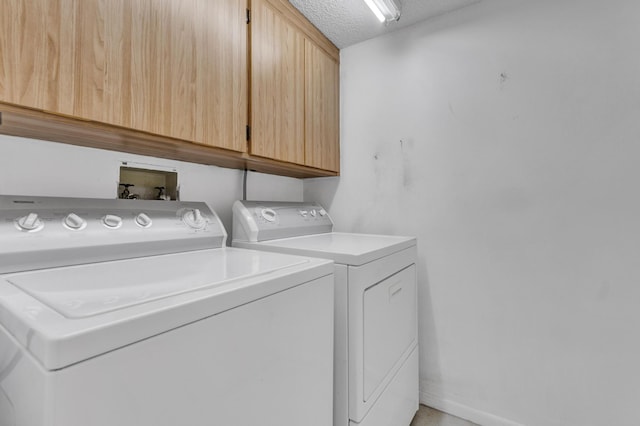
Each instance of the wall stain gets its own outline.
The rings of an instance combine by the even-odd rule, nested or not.
[[[506,72],[502,72],[499,76],[500,89],[502,90],[506,84],[510,77]]]
[[[409,191],[413,189],[415,179],[413,169],[415,159],[414,142],[410,139],[396,139],[378,146],[373,155],[372,169],[375,180],[378,194],[384,197],[390,196],[391,197],[395,196],[400,192]]]
[[[412,152],[413,150],[413,141],[406,141],[400,140],[400,144],[402,156],[402,168],[403,178],[402,183],[404,188],[408,189],[412,188],[413,184],[412,162],[413,158]]]

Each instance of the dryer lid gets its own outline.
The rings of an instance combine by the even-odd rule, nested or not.
[[[337,263],[347,265],[358,266],[381,258],[402,250],[416,245],[416,237],[410,237],[351,233],[331,232],[327,233],[265,241],[257,243],[238,243],[234,240],[234,245],[241,247],[255,247],[263,250],[323,258],[332,260]]]

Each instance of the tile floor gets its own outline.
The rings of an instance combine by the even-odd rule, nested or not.
[[[420,405],[419,410],[412,422],[410,426],[478,426],[475,424],[470,422],[444,413],[426,406]]]

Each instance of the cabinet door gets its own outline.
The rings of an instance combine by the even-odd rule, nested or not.
[[[247,120],[247,75],[246,0],[186,0],[169,2],[162,0],[0,0],[0,101],[76,117],[239,151],[246,150],[245,127]]]
[[[306,92],[305,101],[305,164],[317,168],[339,172],[340,161],[339,156],[339,67],[338,63],[312,42],[306,39],[305,44],[305,88]]]
[[[304,165],[304,35],[275,10],[264,0],[252,0],[251,37],[251,103],[252,117],[251,154]]]
[[[123,99],[113,99],[110,103],[114,124],[119,124],[117,115],[121,102],[132,107],[121,119],[127,125],[126,120],[130,118],[132,127],[151,132],[244,152],[246,146],[245,127],[248,121],[247,88],[248,82],[247,55],[246,1],[232,0],[183,0],[179,1],[153,0],[103,0],[112,20],[106,25],[111,63],[118,64],[118,57],[124,58],[124,67],[107,73],[107,84],[111,92],[123,95]],[[117,28],[118,23],[123,23],[122,28]]]
[[[72,75],[74,68],[75,52],[76,0],[0,0],[0,101],[36,109],[53,111],[69,115],[73,113],[74,88]]]

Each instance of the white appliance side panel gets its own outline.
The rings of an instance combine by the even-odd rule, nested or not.
[[[40,366],[18,343],[4,328],[0,325],[0,426],[49,426],[46,413],[47,409],[50,405],[50,401],[47,397],[47,374]]]
[[[364,419],[360,422],[350,422],[350,426],[409,426],[419,407],[419,363],[418,348],[416,347],[393,379],[381,395]]]
[[[349,426],[349,413],[348,406],[349,402],[348,383],[348,274],[348,267],[344,265],[335,264],[335,310],[334,341],[335,348],[334,367],[334,419],[333,426]]]
[[[332,422],[333,376],[334,279],[330,275],[202,320],[52,373],[49,378],[53,399],[46,426],[166,426],[185,425],[194,426],[227,425],[242,426],[300,424],[311,426],[326,426]],[[43,402],[34,400],[34,407]]]
[[[364,347],[363,353],[364,373],[363,381],[365,402],[369,400],[373,394],[382,384],[385,378],[408,350],[416,346],[417,338],[417,314],[416,303],[417,297],[415,265],[412,265],[364,291],[364,299],[363,319]]]
[[[233,216],[232,235],[232,240],[256,242],[258,238],[259,229],[257,224],[250,212],[241,201],[235,201],[232,207]]]

